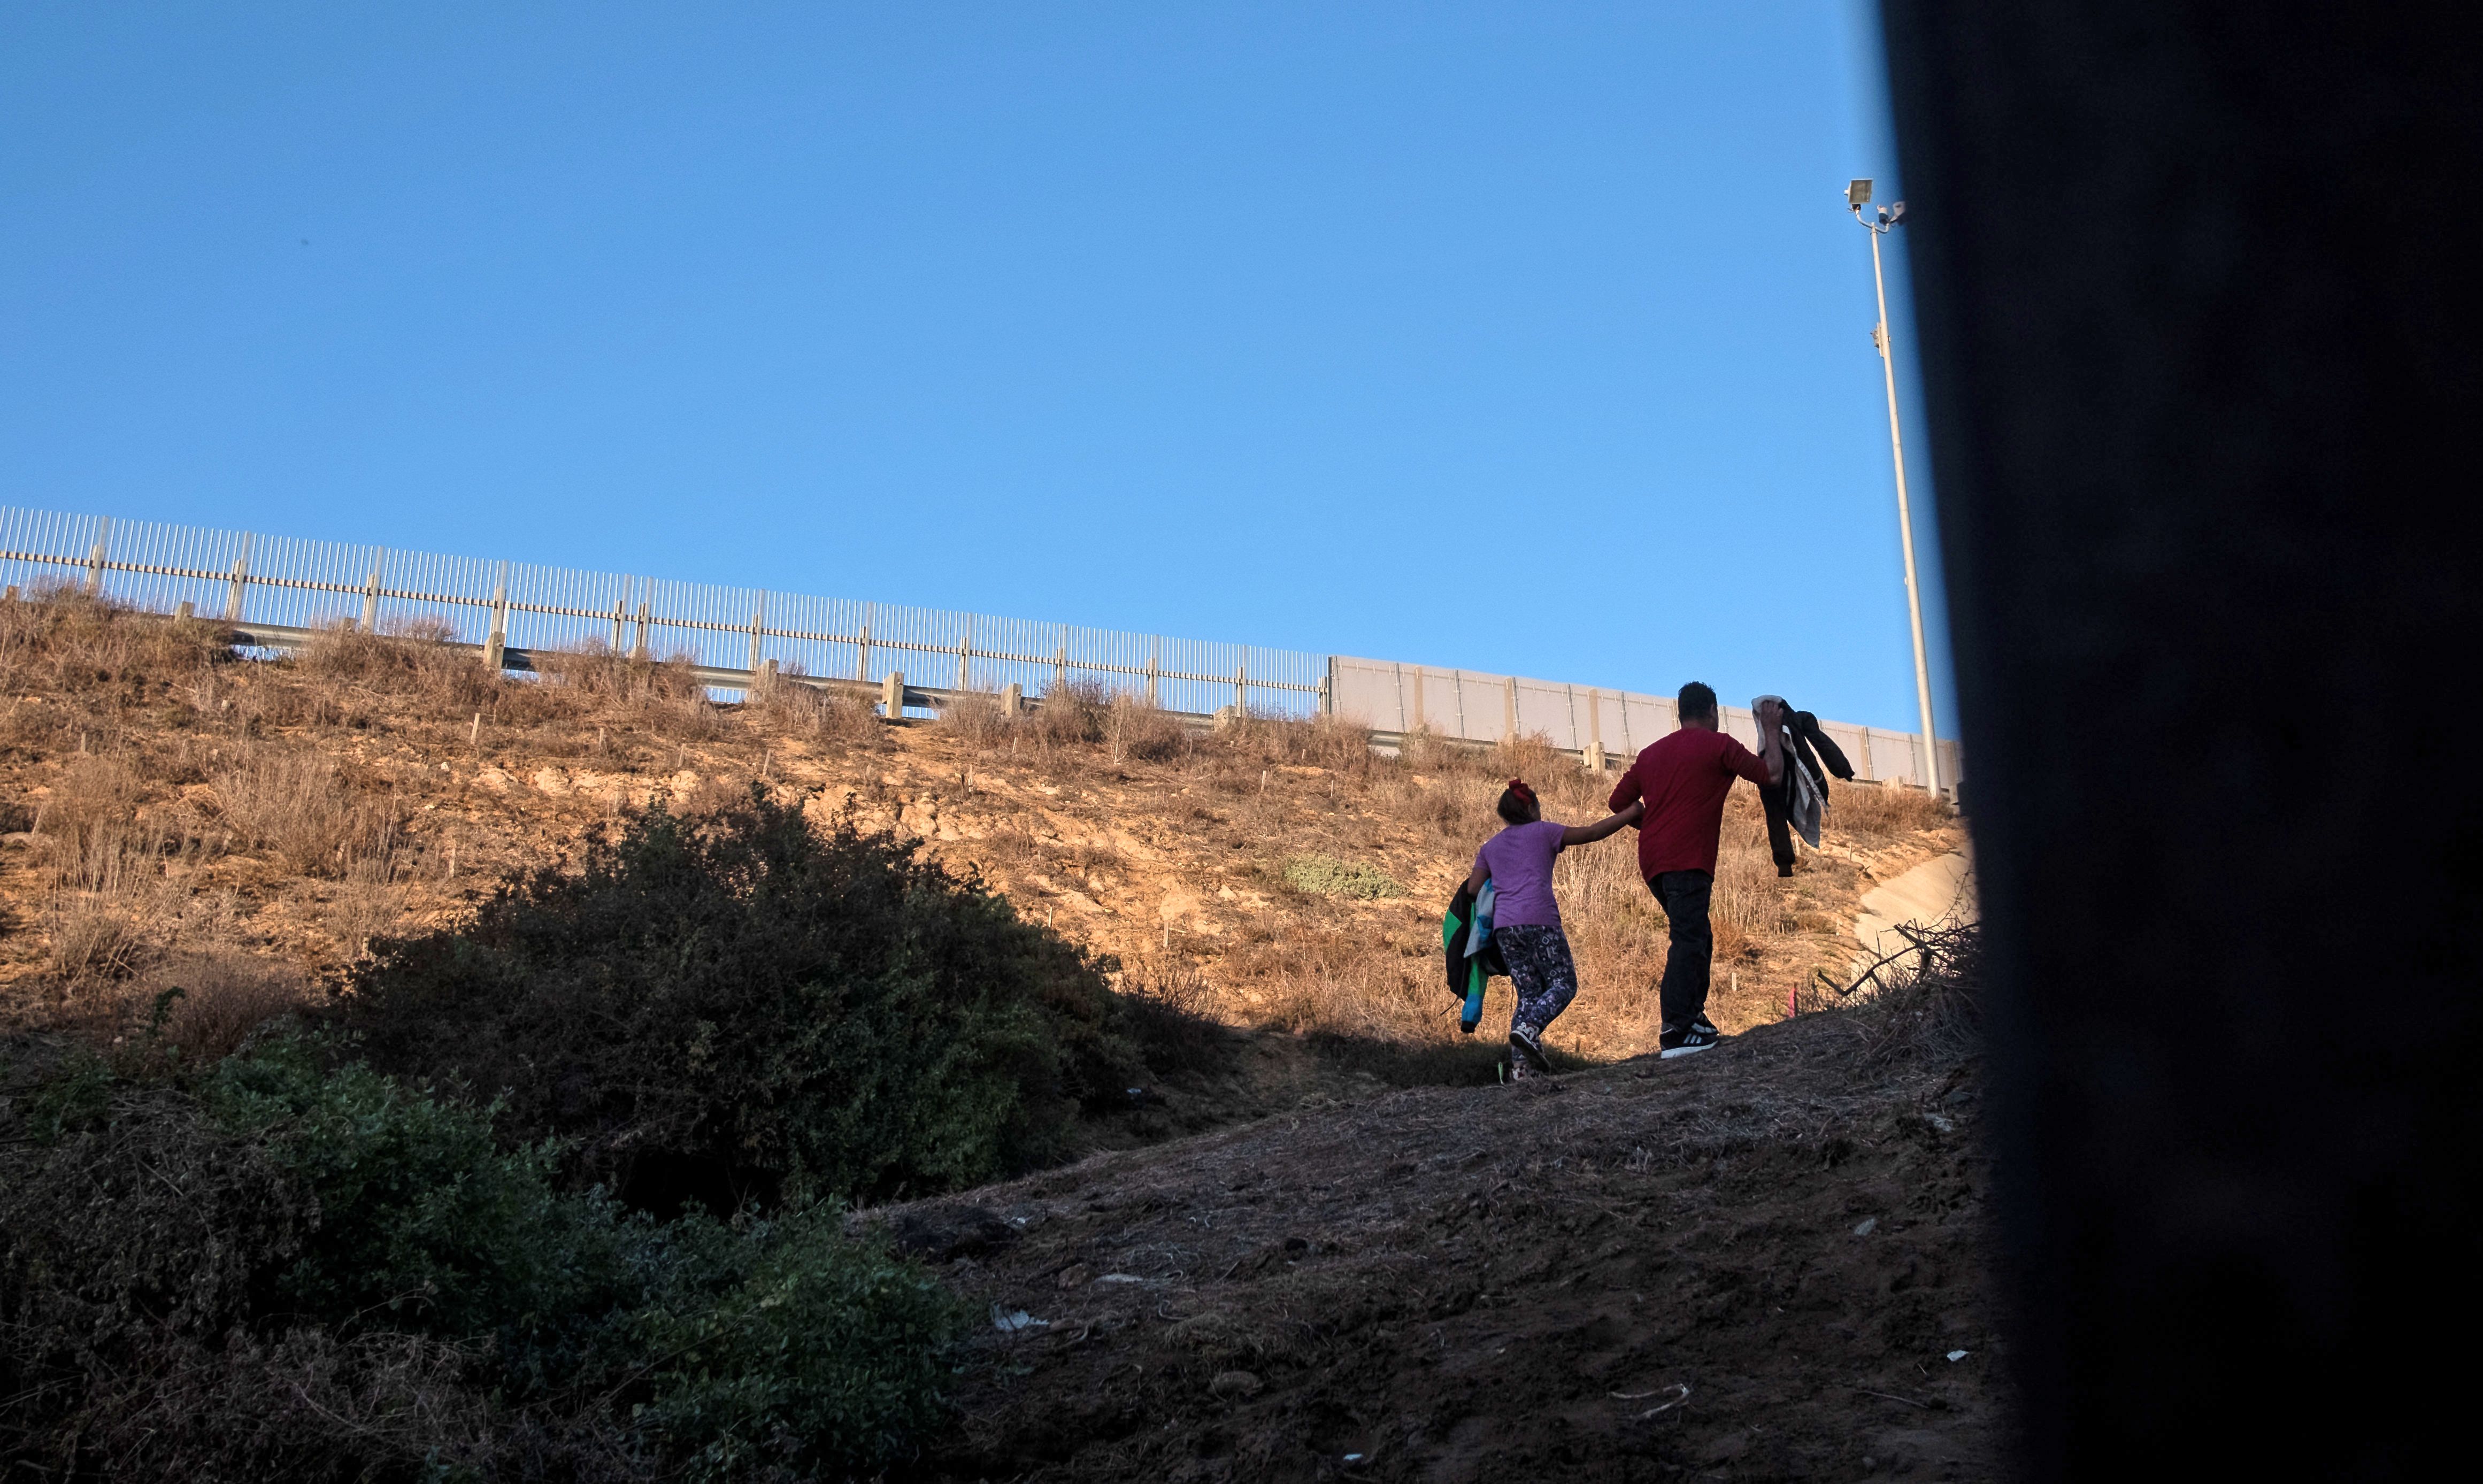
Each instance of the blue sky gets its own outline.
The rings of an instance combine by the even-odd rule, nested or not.
[[[1441,664],[1664,693],[1695,676],[1735,701],[1770,689],[1839,720],[1917,726],[1865,236],[1840,209],[1849,175],[1896,175],[1867,4],[981,4],[263,6],[11,6],[0,23],[0,502],[462,552]],[[1936,568],[1925,437],[1910,379],[1903,384],[1922,556]],[[1890,292],[1901,352],[1911,350],[1900,232]]]

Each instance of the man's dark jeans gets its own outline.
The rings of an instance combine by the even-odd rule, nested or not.
[[[1648,879],[1648,886],[1669,918],[1669,945],[1660,992],[1661,1020],[1668,1025],[1686,1025],[1702,1015],[1707,1000],[1714,941],[1709,917],[1713,879],[1708,872],[1694,869],[1665,872]]]

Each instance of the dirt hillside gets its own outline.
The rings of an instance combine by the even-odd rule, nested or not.
[[[1581,999],[1548,1038],[1562,1077],[1499,1086],[1508,989],[1497,983],[1481,1037],[1459,1037],[1439,959],[1438,912],[1485,836],[1503,780],[1530,778],[1559,820],[1596,819],[1611,782],[1523,739],[1482,755],[1415,739],[1390,758],[1348,724],[1254,719],[1201,736],[1134,699],[1070,688],[1033,716],[1005,717],[986,699],[893,726],[855,702],[790,687],[717,706],[682,668],[590,652],[551,657],[538,677],[496,676],[423,636],[334,632],[303,655],[237,657],[213,628],[57,596],[0,604],[0,1032],[112,1040],[160,1018],[176,1047],[214,1057],[284,1008],[317,998],[373,941],[454,922],[509,872],[558,866],[624,809],[657,803],[691,817],[755,786],[827,817],[917,835],[921,851],[1115,965],[1118,988],[1209,1021],[1196,1068],[1089,1122],[1084,1161],[993,1188],[869,1213],[989,1313],[950,1432],[921,1458],[926,1479],[1988,1477],[1997,1413],[1975,1245],[1984,1199],[1970,1051],[1926,1048],[1919,1012],[1835,1005],[1822,984],[1850,970],[1862,894],[1965,841],[1944,808],[1907,789],[1835,786],[1826,845],[1778,881],[1749,789],[1730,800],[1716,894],[1716,1019],[1736,1040],[1682,1063],[1650,1059],[1666,925],[1636,875],[1629,835],[1563,856],[1556,880],[1582,972]]]
[[[1437,914],[1479,845],[1497,826],[1490,804],[1507,776],[1528,776],[1562,820],[1597,818],[1610,782],[1524,740],[1485,755],[1416,741],[1402,758],[1376,757],[1351,726],[1257,720],[1201,738],[1130,699],[1075,690],[1035,717],[1004,718],[988,702],[892,727],[857,703],[788,687],[742,705],[713,706],[680,666],[632,664],[605,654],[558,655],[542,677],[498,676],[414,635],[391,638],[342,632],[300,657],[237,661],[209,628],[62,597],[0,610],[0,1010],[12,1022],[135,1015],[165,986],[186,985],[185,1016],[210,998],[306,993],[370,941],[450,920],[506,871],[556,863],[619,809],[659,799],[688,812],[753,784],[805,800],[809,810],[914,834],[953,871],[977,872],[1025,913],[1122,964],[1124,982],[1232,1024],[1454,1059],[1487,1076],[1492,1053],[1457,1040],[1438,961]],[[1853,922],[1863,891],[1962,842],[1958,826],[1918,792],[1837,784],[1826,842],[1788,882],[1774,877],[1754,795],[1734,790],[1716,891],[1718,1022],[1730,1031],[1775,1020],[1854,959]],[[1607,1061],[1651,1050],[1664,919],[1638,880],[1627,835],[1563,857],[1557,881],[1580,962],[1583,994],[1548,1039],[1558,1053]],[[1485,1025],[1506,1026],[1506,982],[1497,980]],[[1399,1078],[1413,1073],[1382,1055],[1373,1069]]]
[[[1976,1257],[1987,1172],[1975,1152],[1975,1084],[1963,1065],[1884,1058],[1869,1025],[1834,1014],[1759,1029],[1699,1058],[1624,1064],[1510,1087],[1408,1090],[1085,1163],[989,1190],[871,1214],[934,1258],[993,1314],[955,1439],[923,1471],[937,1479],[1372,1479],[1988,1478],[1997,1473],[1996,1354]]]

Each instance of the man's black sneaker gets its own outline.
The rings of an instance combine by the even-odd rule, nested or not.
[[[1668,1059],[1709,1049],[1721,1041],[1721,1032],[1702,1015],[1686,1026],[1667,1024],[1661,1030],[1659,1041],[1661,1058]]]
[[[1508,1038],[1511,1053],[1512,1072],[1520,1075],[1547,1075],[1553,1071],[1540,1044],[1538,1029],[1522,1023],[1512,1025]]]

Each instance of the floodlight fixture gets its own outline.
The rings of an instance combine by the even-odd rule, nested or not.
[[[1849,208],[1857,208],[1870,202],[1872,199],[1873,181],[1866,178],[1857,178],[1852,180],[1849,186]]]

